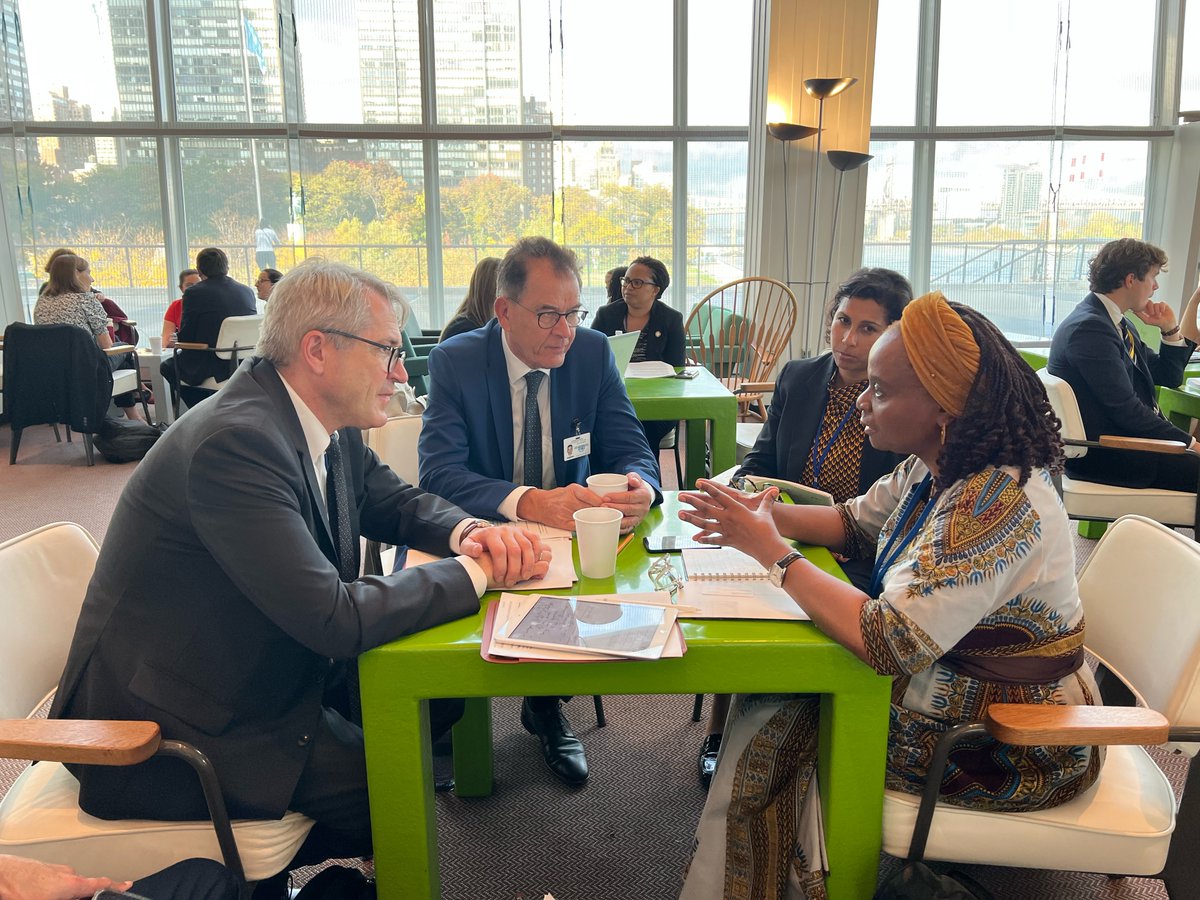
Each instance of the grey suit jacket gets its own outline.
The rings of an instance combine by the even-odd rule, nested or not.
[[[134,472],[116,508],[87,594],[51,715],[64,718],[133,718],[160,722],[164,736],[194,743],[213,760],[233,817],[277,817],[285,811],[317,734],[331,734],[322,724],[324,683],[332,665],[397,637],[479,611],[479,602],[466,569],[451,559],[390,575],[340,582],[327,517],[297,415],[274,365],[258,359],[244,362],[222,392],[174,424]],[[402,482],[366,448],[357,429],[341,431],[354,532],[445,555],[453,527],[467,515],[453,505]],[[206,813],[193,775],[175,760],[152,760],[132,768],[76,767],[84,811],[103,817],[196,818]]]

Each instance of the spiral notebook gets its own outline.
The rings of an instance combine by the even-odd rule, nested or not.
[[[731,581],[764,580],[768,578],[769,573],[752,557],[732,547],[719,547],[714,549],[693,550],[683,549],[682,554],[685,571],[689,580],[714,580]]]

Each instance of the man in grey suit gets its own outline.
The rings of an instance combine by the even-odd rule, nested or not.
[[[545,574],[549,554],[535,537],[513,526],[488,527],[449,503],[403,482],[365,446],[359,428],[381,426],[396,382],[404,382],[400,327],[383,282],[342,265],[315,260],[299,266],[277,285],[267,312],[258,357],[243,364],[221,392],[172,426],[131,477],[113,515],[83,607],[51,716],[63,718],[125,718],[157,721],[165,737],[193,743],[213,761],[232,817],[278,818],[290,808],[318,822],[296,862],[371,853],[371,841],[362,730],[346,707],[334,708],[330,690],[345,662],[353,669],[358,654],[403,635],[478,612],[482,591]],[[80,806],[100,818],[204,819],[207,812],[195,777],[175,760],[157,758],[133,767],[72,767],[81,784]],[[358,578],[359,535],[453,557],[387,576]]]

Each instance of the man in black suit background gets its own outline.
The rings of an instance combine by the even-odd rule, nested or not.
[[[222,249],[209,247],[197,253],[196,266],[202,280],[188,288],[182,295],[182,316],[177,338],[178,343],[190,342],[216,346],[222,323],[229,316],[256,315],[255,293],[248,287],[228,276],[229,261]],[[229,361],[218,358],[214,353],[194,350],[179,350],[177,374],[174,358],[163,361],[161,368],[162,374],[175,391],[179,389],[179,376],[189,385],[197,385],[211,377],[223,382],[230,376]],[[183,398],[190,406],[209,395],[209,391],[191,388],[185,390]]]
[[[296,863],[371,853],[371,839],[362,730],[345,702],[355,689],[332,691],[342,669],[355,666],[358,654],[397,637],[477,612],[482,591],[546,573],[548,554],[534,536],[512,526],[488,527],[449,503],[403,482],[365,446],[359,429],[382,426],[395,382],[405,382],[400,326],[382,281],[340,264],[310,259],[279,282],[267,310],[258,358],[246,361],[217,395],[174,424],[139,466],[120,497],[89,586],[51,715],[60,718],[138,719],[159,722],[164,737],[193,743],[213,761],[231,817],[277,818],[290,808],[317,821]],[[81,783],[80,806],[98,817],[183,820],[207,817],[195,775],[174,759],[156,758],[134,767],[71,767]],[[359,578],[359,535],[452,557],[386,576]]]
[[[1178,386],[1195,343],[1182,337],[1175,312],[1168,304],[1151,300],[1158,286],[1157,275],[1166,267],[1167,256],[1159,247],[1129,237],[1105,244],[1089,264],[1089,294],[1060,324],[1053,337],[1047,371],[1069,382],[1075,394],[1089,441],[1103,434],[1180,441],[1200,451],[1200,442],[1172,424],[1158,410],[1155,385]],[[1118,486],[1196,491],[1198,474],[1195,457],[1124,453],[1092,448],[1082,457],[1065,461],[1070,476]],[[1129,311],[1161,332],[1162,340],[1158,353],[1150,349],[1124,315]]]

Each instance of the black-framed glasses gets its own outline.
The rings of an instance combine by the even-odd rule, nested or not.
[[[334,329],[321,329],[322,333],[340,336],[358,341],[374,347],[386,356],[386,370],[390,372],[398,361],[405,361],[406,353],[402,346],[395,346],[374,341],[352,333]]]
[[[636,278],[622,277],[620,280],[622,285],[630,287],[634,289],[639,289],[647,285],[656,286],[658,282]]]
[[[512,301],[518,306],[536,316],[539,327],[544,330],[550,330],[556,327],[560,319],[565,319],[569,327],[576,328],[585,321],[588,315],[588,310],[581,308],[576,308],[565,312],[549,311],[535,312],[517,302]]]

